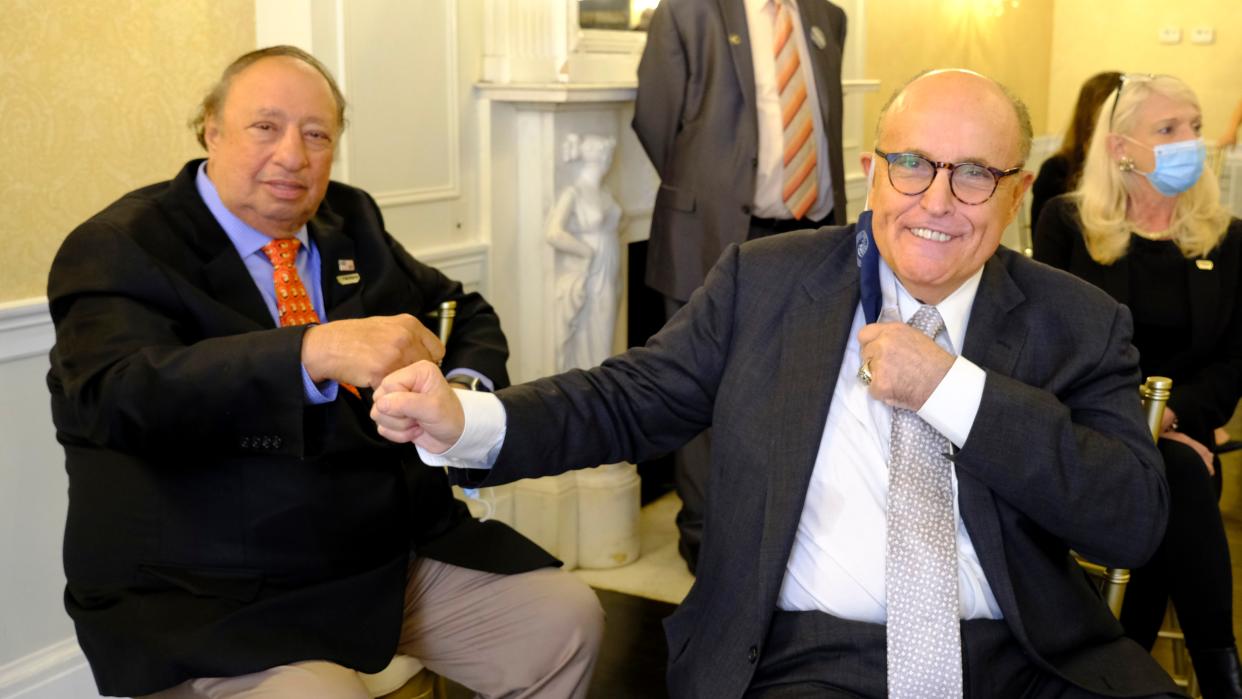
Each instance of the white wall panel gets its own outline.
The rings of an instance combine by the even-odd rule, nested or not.
[[[457,76],[456,4],[445,0],[410,2],[378,1],[345,4],[344,23],[345,67],[351,103],[350,168],[352,183],[371,192],[384,207],[457,198],[460,194],[459,172],[460,154]]]
[[[44,298],[0,304],[0,407],[0,698],[94,697],[92,680],[73,638],[73,626],[63,607],[64,578],[61,560],[61,547],[67,502],[67,481],[62,450],[55,441],[45,380],[48,364],[47,353],[53,342],[53,330]]]

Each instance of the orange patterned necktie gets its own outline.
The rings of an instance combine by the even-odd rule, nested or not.
[[[791,9],[786,1],[776,0],[776,12],[773,41],[777,84],[782,115],[783,139],[783,174],[782,199],[795,219],[802,219],[818,198],[816,142],[813,136],[812,110],[807,100],[806,72],[802,68],[795,38]]]
[[[300,243],[297,238],[274,240],[261,248],[273,265],[273,276],[280,326],[285,327],[321,322],[296,268],[296,259]]]
[[[295,326],[322,322],[309,296],[297,270],[296,260],[300,242],[297,238],[273,240],[261,249],[273,265],[273,278],[280,327]],[[360,397],[358,390],[352,385],[342,382],[338,384],[356,397]]]

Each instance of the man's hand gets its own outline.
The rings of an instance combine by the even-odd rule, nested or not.
[[[954,357],[917,329],[900,322],[881,322],[866,325],[859,333],[861,359],[869,368],[873,378],[869,386],[871,396],[889,405],[916,411],[920,409],[953,365]]]
[[[444,348],[437,336],[410,314],[335,321],[310,327],[304,334],[302,349],[302,363],[313,381],[318,382],[330,379],[356,386],[378,387],[387,374],[421,360],[439,362],[444,356]]]
[[[374,392],[374,403],[370,415],[377,424],[380,435],[393,442],[412,442],[431,453],[443,453],[460,439],[464,428],[464,414],[460,401],[436,365],[428,361],[420,361],[388,375]]]

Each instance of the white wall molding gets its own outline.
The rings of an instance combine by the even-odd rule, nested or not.
[[[386,209],[390,207],[429,202],[455,199],[461,196],[460,184],[457,177],[456,158],[452,162],[450,177],[452,181],[448,184],[434,187],[414,188],[377,192],[373,193],[373,198],[380,207]]]
[[[436,268],[449,278],[461,282],[466,291],[478,291],[487,297],[488,263],[489,246],[483,242],[465,245],[441,248],[410,250],[419,261]]]
[[[85,657],[79,647],[75,637],[70,637],[0,666],[0,699],[35,699],[39,697],[73,697],[81,699],[98,696],[94,689],[94,682]]]
[[[461,123],[464,118],[458,93],[458,54],[461,44],[458,35],[458,9],[456,1],[441,1],[437,8],[443,19],[433,20],[433,12],[425,12],[427,19],[439,25],[437,30],[426,27],[427,34],[442,37],[443,45],[438,48],[427,42],[427,50],[443,69],[435,73],[443,79],[437,83],[443,90],[442,102],[416,104],[424,118],[421,123],[435,127],[435,131],[414,129],[415,142],[398,141],[396,151],[376,150],[376,144],[391,142],[392,135],[386,132],[408,122],[396,113],[388,114],[389,119],[376,122],[376,115],[390,112],[409,95],[410,83],[419,77],[417,71],[410,73],[410,67],[419,53],[378,51],[369,35],[382,27],[385,32],[412,18],[404,10],[392,21],[374,5],[351,5],[340,21],[344,38],[344,63],[342,71],[354,93],[355,108],[354,119],[360,124],[366,120],[374,126],[368,134],[355,129],[349,161],[350,171],[384,209],[458,199],[462,196],[461,173]],[[437,175],[428,182],[417,170],[394,168],[379,158],[379,153],[387,153],[402,163],[420,164]],[[423,153],[429,148],[443,148],[443,158],[430,163]],[[389,68],[391,76],[376,75],[376,66]],[[385,77],[396,84],[384,84]],[[377,84],[386,85],[377,93]]]
[[[46,298],[39,297],[8,302],[0,303],[0,362],[4,362],[44,354],[51,348],[54,342],[54,331]]]

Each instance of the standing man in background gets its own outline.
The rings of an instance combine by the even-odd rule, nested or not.
[[[633,128],[661,178],[652,218],[646,270],[646,284],[663,295],[668,318],[684,305],[728,245],[783,232],[846,223],[842,141],[841,63],[846,33],[846,15],[828,0],[663,0],[653,14],[639,71]],[[684,507],[677,517],[681,555],[694,572],[702,533],[709,446],[706,432],[676,452],[675,481]]]

